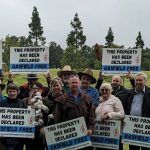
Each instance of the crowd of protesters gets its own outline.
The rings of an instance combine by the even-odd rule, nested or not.
[[[43,150],[47,149],[46,142],[44,135],[43,127],[70,120],[83,116],[85,120],[87,127],[87,135],[92,135],[95,125],[95,119],[99,119],[103,121],[111,119],[114,120],[119,120],[123,121],[125,114],[130,115],[142,117],[150,117],[150,88],[146,86],[147,76],[145,73],[139,73],[132,79],[130,71],[128,75],[133,89],[126,89],[122,84],[122,80],[120,76],[116,75],[112,77],[111,83],[104,83],[102,74],[101,73],[97,81],[91,69],[87,69],[82,72],[77,73],[71,69],[70,65],[65,65],[61,70],[57,72],[58,78],[51,78],[50,74],[47,75],[46,78],[48,86],[46,87],[38,81],[39,77],[35,74],[29,74],[26,76],[27,82],[19,87],[15,86],[15,81],[13,81],[11,75],[6,87],[3,80],[3,74],[0,75],[0,107],[17,108],[34,108],[33,105],[32,100],[36,95],[36,93],[40,93],[42,97],[43,104],[48,107],[48,112],[44,113],[43,118],[43,124],[35,128],[35,139],[8,138],[0,137],[0,150],[22,150],[26,147],[26,150],[31,150],[35,149],[39,150]],[[129,149],[132,150],[150,150],[150,148],[148,148],[137,146],[129,145]],[[123,150],[123,145],[120,139],[119,150]],[[2,94],[5,88],[6,88],[7,97]],[[93,149],[92,147],[82,148],[83,149]],[[95,148],[98,150],[103,150],[103,148]],[[95,87],[91,86],[93,84],[97,85]]]

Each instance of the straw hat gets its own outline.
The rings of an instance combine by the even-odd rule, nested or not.
[[[88,76],[89,78],[90,76],[91,82],[89,83],[93,84],[96,83],[96,80],[93,76],[93,71],[92,73],[91,69],[86,69],[85,71],[77,73],[77,74],[79,77],[81,81],[81,77],[84,75]]]
[[[27,74],[27,77],[23,77],[26,79],[37,79],[40,78],[36,75],[38,74]]]
[[[4,89],[6,85],[0,80],[0,85],[2,91]]]
[[[69,73],[71,75],[75,75],[76,73],[77,72],[73,71],[69,65],[66,65],[62,68],[63,69],[57,72],[58,77],[60,77],[61,78],[64,73]]]

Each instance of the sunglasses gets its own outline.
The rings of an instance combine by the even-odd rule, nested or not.
[[[110,90],[108,89],[101,89],[101,91],[106,91],[106,92]]]

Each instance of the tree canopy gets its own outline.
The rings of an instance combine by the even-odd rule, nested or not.
[[[41,25],[41,20],[39,16],[39,13],[36,7],[34,7],[33,10],[31,20],[31,24],[30,22],[29,27],[30,29],[28,38],[29,38],[31,45],[32,46],[36,46],[43,45],[47,42],[45,42],[46,39],[47,38],[43,37],[43,27]]]

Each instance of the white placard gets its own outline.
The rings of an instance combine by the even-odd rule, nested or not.
[[[0,137],[13,137],[30,138],[34,138],[35,128],[33,124],[33,122],[35,118],[35,113],[34,109],[28,109],[14,108],[10,108],[0,107]]]
[[[102,71],[104,75],[126,75],[128,72],[129,69],[133,74],[136,74],[141,71],[141,49],[128,49],[110,48],[105,48],[103,49],[102,60]]]
[[[132,116],[126,115],[124,120],[124,124],[122,136],[122,142],[125,143],[132,145],[140,146],[145,147],[150,147],[150,118],[142,117]]]
[[[11,47],[10,50],[10,68],[11,72],[15,74],[28,73],[36,73],[36,74],[40,73],[44,73],[48,71],[49,67],[49,51],[48,47]]]
[[[48,147],[48,150],[56,150],[60,149],[67,150],[74,150],[89,146],[91,146],[91,142],[90,137],[86,135],[87,129],[84,118],[82,117],[68,121],[53,125],[52,126],[44,127],[45,135]]]
[[[120,132],[120,127],[121,121],[115,120],[108,120],[104,122],[99,121],[101,120],[96,120],[95,123],[95,129],[91,137],[91,140],[93,147],[97,147],[109,149],[119,149]]]

